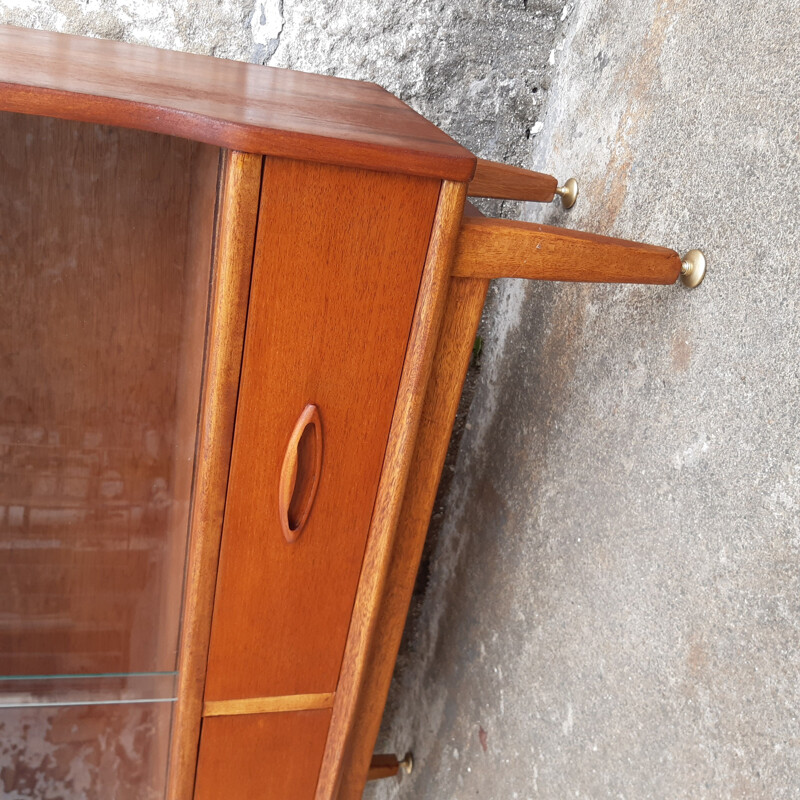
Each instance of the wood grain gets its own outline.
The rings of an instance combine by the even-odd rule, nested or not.
[[[367,777],[368,781],[380,780],[396,776],[399,772],[400,764],[395,754],[377,754],[372,756]]]
[[[220,716],[231,716],[243,714],[270,713],[324,709],[331,708],[335,697],[333,693],[297,695],[281,697],[250,698],[233,700],[209,701],[204,704],[203,711],[203,717]]]
[[[0,26],[0,109],[147,130],[200,141],[235,150],[392,172],[468,181],[474,169],[474,156],[398,99],[376,85],[136,45],[5,26]]]
[[[337,796],[338,800],[356,800],[361,797],[390,685],[445,458],[489,283],[485,280],[452,278],[450,284],[442,329],[437,346],[432,373],[426,391],[421,422],[392,552],[385,590],[378,604],[376,629],[377,634],[367,657],[367,666],[355,715],[353,736],[347,752],[343,755],[341,787]]]
[[[489,279],[496,278],[519,278],[560,281],[656,284],[673,284],[680,275],[681,260],[677,253],[666,248],[532,223],[487,218],[483,219],[465,219],[460,232],[453,268],[453,276]]]
[[[468,187],[468,196],[543,202],[552,202],[558,183],[555,177],[514,166],[477,158],[475,173]]]
[[[421,418],[423,401],[445,308],[452,259],[466,195],[466,185],[444,182],[442,185],[402,376],[396,402],[385,462],[371,523],[369,537],[338,685],[331,726],[316,794],[317,800],[334,800],[342,777],[343,759],[355,734],[356,714],[368,677],[369,657],[379,636],[379,611],[381,599],[390,588],[388,584],[393,550],[398,533],[397,524],[414,451],[414,444]]]
[[[212,717],[204,720],[202,733],[195,800],[304,800],[313,796],[331,713],[329,709],[321,710],[255,715]]]
[[[255,697],[331,692],[335,690],[409,335],[439,189],[438,181],[266,158],[243,367],[212,630],[205,699],[209,701]],[[302,536],[291,545],[284,540],[278,508],[280,467],[289,437],[301,410],[310,402],[318,407],[325,438],[325,456],[315,502]]]
[[[170,755],[168,795],[172,800],[190,800],[193,794],[212,610],[232,443],[252,265],[263,158],[255,155],[225,152],[221,161],[210,305],[201,409],[199,417],[199,436],[180,647],[178,689]]]

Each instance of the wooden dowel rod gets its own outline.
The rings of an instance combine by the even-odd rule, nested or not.
[[[468,186],[468,196],[541,202],[552,202],[558,185],[557,179],[552,176],[501,163],[478,159],[475,174]]]
[[[532,223],[484,218],[465,218],[462,222],[452,274],[457,277],[492,279],[499,278],[519,278],[558,281],[657,284],[673,284],[681,273],[681,257],[670,249]]]
[[[400,763],[396,756],[392,754],[377,754],[372,757],[369,769],[367,781],[371,781],[383,779],[396,776],[399,773]]]

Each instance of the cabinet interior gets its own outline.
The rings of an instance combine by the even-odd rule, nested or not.
[[[73,797],[162,798],[177,667],[177,652],[210,279],[219,148],[153,133],[11,113],[0,113],[0,544],[0,794]]]

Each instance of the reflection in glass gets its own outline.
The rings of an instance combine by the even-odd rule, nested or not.
[[[171,703],[104,706],[78,706],[51,708],[27,708],[5,709],[0,714],[0,797],[18,798],[79,800],[161,800],[165,795],[167,746],[171,716]]]

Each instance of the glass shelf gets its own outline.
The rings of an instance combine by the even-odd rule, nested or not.
[[[48,708],[78,706],[120,705],[150,703],[170,703],[176,700],[175,695],[177,672],[145,672],[141,673],[118,673],[74,675],[10,676],[0,676],[0,709],[19,708]]]

